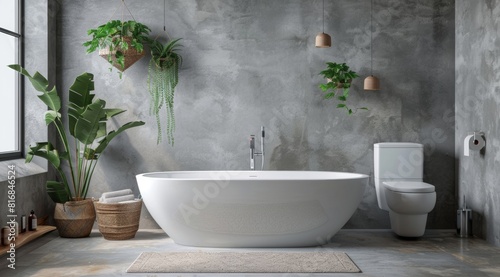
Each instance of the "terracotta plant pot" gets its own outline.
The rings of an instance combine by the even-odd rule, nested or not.
[[[115,56],[116,50],[110,52],[109,48],[104,48],[99,50],[99,55],[103,58],[107,60],[108,60],[108,55],[111,54],[111,58],[113,62],[113,66],[119,70],[120,71],[124,71],[132,65],[143,57],[145,56],[145,51],[139,52],[131,46],[132,38],[132,37],[125,36],[124,35],[123,40],[129,44],[129,48],[126,50],[118,49],[123,53],[124,57],[124,65],[123,69],[122,66],[117,63],[116,60]]]
[[[142,205],[142,200],[129,203],[102,203],[98,201],[94,202],[99,228],[99,230],[105,239],[110,240],[124,240],[134,238],[139,226],[140,217]]]
[[[80,238],[89,236],[96,218],[95,209],[91,198],[79,201],[69,201],[63,204],[57,202],[56,205],[54,215],[54,219],[60,236],[67,238]]]

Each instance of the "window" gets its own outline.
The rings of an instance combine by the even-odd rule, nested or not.
[[[0,160],[19,158],[23,156],[24,141],[23,140],[23,94],[22,79],[17,72],[7,67],[7,65],[14,64],[22,64],[23,51],[22,42],[22,0],[2,0],[2,7],[0,10]]]

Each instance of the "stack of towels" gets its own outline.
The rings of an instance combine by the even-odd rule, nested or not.
[[[137,201],[139,201],[139,199],[135,199],[134,195],[131,189],[123,189],[125,190],[121,190],[108,192],[103,193],[99,200],[102,203],[129,203]]]

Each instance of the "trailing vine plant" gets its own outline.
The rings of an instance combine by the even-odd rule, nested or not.
[[[358,77],[357,73],[349,69],[349,67],[346,63],[338,64],[340,63],[327,62],[327,68],[319,73],[328,81],[324,84],[320,84],[319,87],[324,93],[325,91],[324,99],[333,99],[337,96],[337,100],[341,102],[337,104],[337,108],[341,108],[346,109],[347,113],[350,115],[355,113],[359,110],[369,110],[365,107],[355,108],[350,108],[347,104],[347,100],[349,96],[349,90],[351,86],[352,80]]]
[[[165,126],[168,143],[174,146],[175,117],[174,112],[174,98],[175,88],[178,83],[178,72],[183,60],[181,55],[177,52],[182,45],[178,43],[180,39],[171,40],[164,45],[156,40],[150,41],[151,58],[148,69],[148,88],[151,98],[150,109],[150,113],[156,116],[158,132],[157,143],[159,144],[162,140],[162,134],[163,132],[160,113],[163,106],[165,106],[166,114],[166,122]]]

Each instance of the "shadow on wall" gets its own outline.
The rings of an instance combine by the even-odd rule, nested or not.
[[[296,126],[292,137],[287,136],[281,132],[279,134],[279,144],[272,150],[269,169],[272,170],[298,170],[296,169],[306,170],[310,170],[309,161],[309,153],[312,151],[307,140],[307,137],[303,137],[303,131],[304,126]]]

